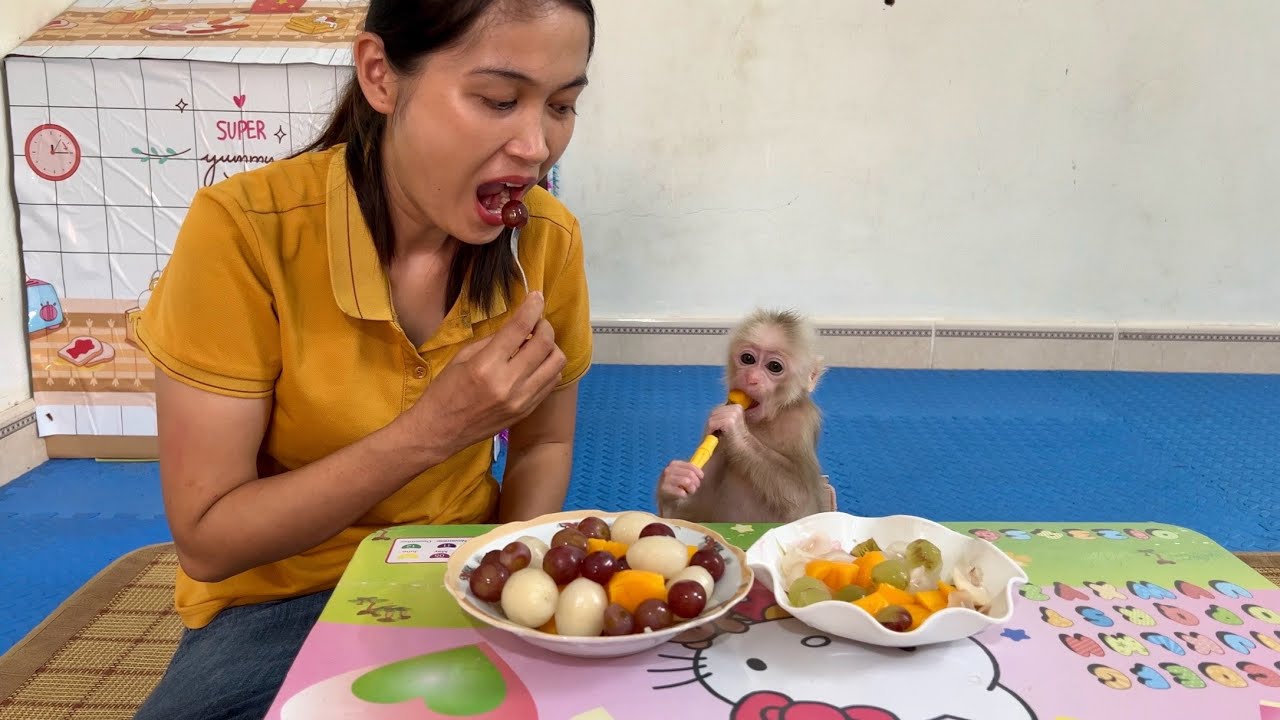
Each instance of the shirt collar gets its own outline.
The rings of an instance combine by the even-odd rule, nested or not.
[[[333,148],[327,178],[326,229],[332,291],[338,306],[349,316],[366,320],[393,321],[394,316],[389,283],[347,172],[345,144]],[[465,296],[471,280],[469,272],[463,284],[464,292],[447,314],[435,337],[427,341],[428,346],[451,343],[471,335],[472,324],[507,312],[506,304],[501,294],[494,298],[492,312],[470,305]]]
[[[332,290],[338,305],[349,316],[370,320],[391,321],[393,315],[389,284],[347,173],[344,145],[333,149],[327,179],[326,228]]]

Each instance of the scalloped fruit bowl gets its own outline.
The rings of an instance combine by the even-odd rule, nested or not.
[[[723,574],[708,597],[703,612],[693,619],[678,619],[666,628],[619,636],[581,636],[561,635],[522,625],[507,619],[499,602],[492,603],[477,598],[470,589],[469,574],[489,551],[498,550],[523,536],[534,536],[550,546],[552,537],[565,526],[573,526],[590,515],[600,518],[612,527],[619,517],[634,512],[608,512],[597,510],[584,510],[544,515],[528,521],[507,523],[467,542],[454,552],[446,567],[445,587],[467,614],[490,627],[507,632],[537,647],[563,655],[588,658],[619,657],[643,652],[670,641],[678,635],[716,620],[745,598],[754,582],[754,575],[743,552],[714,531],[696,524],[639,513],[669,526],[681,542],[701,548],[709,541],[715,543],[724,562]]]
[[[766,532],[747,552],[747,561],[763,584],[770,588],[778,605],[803,623],[832,635],[877,646],[912,647],[960,640],[1008,622],[1014,609],[1014,595],[1019,585],[1029,582],[1026,573],[1010,558],[991,543],[959,533],[927,519],[905,515],[865,518],[838,512],[827,512],[809,516]],[[894,631],[883,626],[867,611],[849,602],[831,599],[798,608],[790,603],[779,565],[783,549],[801,544],[819,532],[839,542],[845,551],[868,538],[874,538],[882,549],[898,542],[908,543],[916,538],[925,538],[935,544],[942,554],[942,579],[951,578],[954,567],[976,567],[981,570],[984,588],[991,594],[992,602],[986,613],[963,607],[947,607],[932,613],[917,627],[909,631]]]

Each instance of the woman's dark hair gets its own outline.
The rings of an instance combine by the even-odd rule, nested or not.
[[[363,29],[381,37],[390,67],[402,76],[416,73],[425,55],[447,49],[459,42],[492,7],[501,4],[509,15],[533,16],[550,4],[562,4],[584,13],[589,27],[589,56],[595,47],[595,15],[592,0],[370,0]],[[353,74],[323,132],[298,154],[346,143],[345,155],[348,171],[363,216],[369,228],[379,257],[385,266],[395,255],[382,159],[382,145],[388,118],[370,106]],[[446,310],[458,299],[468,270],[472,270],[467,299],[474,305],[489,309],[497,291],[507,299],[511,284],[517,279],[517,270],[509,242],[511,230],[506,228],[496,241],[483,245],[460,245],[447,275]]]

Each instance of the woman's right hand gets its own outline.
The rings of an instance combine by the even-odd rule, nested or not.
[[[540,291],[527,296],[507,322],[494,334],[462,348],[436,378],[406,415],[424,443],[448,448],[447,456],[494,435],[531,414],[555,388],[566,363],[566,355],[556,346],[553,327],[542,317],[545,301]]]

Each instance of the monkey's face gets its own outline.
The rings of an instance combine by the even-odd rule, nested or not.
[[[754,402],[744,413],[748,424],[769,420],[778,412],[803,396],[806,386],[803,380],[807,370],[800,367],[784,335],[777,328],[765,327],[758,330],[734,347],[728,369],[728,386],[744,391]]]

